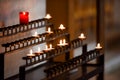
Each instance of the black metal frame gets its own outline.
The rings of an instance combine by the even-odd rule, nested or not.
[[[70,64],[68,65],[72,65],[71,70],[81,65],[82,67],[82,77],[81,77],[76,80],[87,80],[92,77],[96,75],[97,75],[97,80],[104,80],[104,54],[101,54],[98,50],[94,50],[87,52],[87,47],[85,46],[83,46],[83,52],[82,50],[83,54],[82,55],[69,60],[70,57],[69,52],[71,47],[76,48],[80,46],[75,46],[79,44],[78,39],[77,40],[71,41],[69,46],[68,46],[57,48],[56,49],[51,51],[52,52],[49,52],[44,54],[48,54],[50,53],[49,58],[43,59],[46,60],[52,58],[63,53],[60,53],[58,54],[54,52],[58,52],[62,50],[64,50],[62,51],[69,54],[65,56],[67,61],[64,63],[58,65],[62,66],[62,67],[57,69],[58,71],[62,69],[63,71],[65,67],[62,65]],[[21,32],[24,32],[29,31],[35,29],[41,28],[47,26],[54,25],[50,23],[48,23],[48,20],[43,18],[44,19],[40,19],[38,20],[32,21],[25,25],[20,25],[20,24],[7,27],[3,28],[0,28],[0,38],[7,36],[11,36]],[[100,16],[101,18],[100,13],[100,0],[96,0],[97,14],[97,22],[96,20],[97,24],[96,32],[97,38],[97,42],[100,42]],[[16,50],[16,46],[15,48],[14,46],[15,49],[13,50],[7,51],[7,48],[4,53],[0,53],[0,79],[3,80],[4,80],[4,59],[5,53],[10,52]],[[36,61],[35,59],[35,63],[32,63],[32,62],[28,65],[27,60],[29,58],[24,58],[26,61],[26,65],[22,66],[20,66],[19,71],[20,72],[19,75],[20,80],[25,80],[25,68],[28,66],[30,66],[35,64],[39,62],[41,62],[41,60]],[[9,47],[10,49],[10,45],[19,45],[15,43],[17,42],[20,42],[25,40],[28,39],[26,40],[37,41],[35,40],[39,38],[28,37],[30,38],[27,38],[10,43],[4,44],[2,45],[6,48]],[[87,67],[90,67],[88,66],[97,67],[96,69],[88,73],[87,72]],[[88,64],[87,62],[91,60],[94,60],[92,59],[97,59],[97,64]],[[45,42],[48,40],[44,40],[38,43],[36,44],[39,44],[43,42]],[[43,34],[39,35],[39,37],[42,36],[46,36],[46,34]],[[60,36],[66,35],[66,33],[63,33],[63,32],[59,34],[64,34]],[[37,42],[33,42],[33,44],[31,43],[30,45],[36,45],[35,43]],[[24,43],[22,47],[23,48],[25,48]],[[52,54],[54,53],[58,55],[54,55]],[[89,58],[89,56],[92,56],[92,58]],[[78,65],[76,61],[78,61],[79,64]],[[49,69],[52,70],[52,68]],[[21,48],[20,46],[19,49]],[[66,50],[68,51],[63,51]],[[96,54],[93,53],[95,52]],[[34,56],[37,57],[39,56]],[[43,66],[45,65],[40,65]],[[53,67],[55,68],[54,65]],[[45,78],[48,79],[50,78]],[[58,34],[57,36],[59,36]],[[55,37],[54,35],[53,37]],[[80,59],[80,63],[79,61]],[[70,71],[69,69],[68,71]]]
[[[2,44],[3,47],[5,47],[5,51],[6,53],[9,52],[24,48],[35,45],[40,44],[46,42],[50,42],[48,41],[54,40],[59,37],[67,35],[70,35],[64,30],[62,31],[57,29],[53,31],[54,33],[55,34],[44,33],[40,34],[39,33],[37,37],[32,37],[34,36],[26,38],[14,41],[15,42],[5,43],[7,44]]]
[[[29,67],[30,66],[34,65],[43,61],[50,60],[52,58],[56,57],[57,56],[65,53],[67,57],[66,60],[69,60],[69,56],[68,53],[72,50],[82,46],[81,43],[82,42],[80,39],[76,39],[68,43],[68,45],[64,46],[56,46],[55,49],[51,50],[47,52],[42,51],[44,52],[42,53],[38,55],[38,54],[33,57],[26,57],[28,56],[24,57],[23,56],[23,60],[27,61],[26,62],[26,64],[20,67],[19,70],[20,71],[19,74],[20,75],[19,78],[21,80],[25,80],[25,68]],[[42,58],[43,59],[40,59],[40,55]],[[46,57],[43,56],[46,55]],[[36,54],[35,52],[34,54]]]
[[[15,25],[2,28],[0,28],[0,35],[1,33],[0,38],[7,36],[11,36],[14,35],[18,33],[29,31],[35,29],[41,28],[47,26],[54,25],[52,23],[48,23],[48,19],[42,18],[44,19],[40,19],[32,21],[27,24],[22,25],[24,24],[19,24]]]
[[[101,75],[101,76],[98,77],[101,77],[96,79],[98,80],[103,80],[102,75],[100,74],[103,73],[104,67],[103,68],[103,63],[99,63],[97,62],[96,64],[92,64],[88,63],[90,64],[86,63],[94,59],[100,59],[104,57],[104,55],[100,53],[100,50],[97,50],[95,49],[87,52],[87,45],[83,45],[83,50],[82,48],[83,52],[82,55],[78,56],[63,63],[58,64],[50,67],[44,70],[45,73],[47,73],[47,77],[43,80],[56,80],[58,76],[63,75],[63,74],[72,70],[80,66],[82,67],[82,76],[75,80],[87,80],[92,77],[98,74],[99,75]],[[96,67],[96,69],[88,73],[87,71],[87,67],[90,66]]]

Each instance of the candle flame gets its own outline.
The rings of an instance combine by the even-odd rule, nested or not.
[[[38,52],[42,51],[41,50],[39,46],[38,48]]]
[[[48,32],[51,32],[51,28],[49,26],[48,28]]]
[[[85,39],[86,38],[84,34],[85,33],[81,33],[79,37],[81,39]]]
[[[64,40],[63,38],[63,44],[67,43],[66,42],[65,38]]]
[[[64,25],[62,24],[61,23],[59,29],[63,30],[64,29],[65,29]]]
[[[52,44],[48,45],[50,46],[50,49],[52,49]]]
[[[37,36],[38,34],[39,33],[35,32],[34,36]]]
[[[50,14],[48,14],[44,17],[47,19],[48,19],[52,18]]]
[[[102,48],[99,42],[96,47],[96,49],[101,49]]]
[[[60,44],[62,44],[62,40],[60,40]]]
[[[46,44],[46,49],[47,51],[48,47]]]
[[[33,52],[31,48],[30,52],[31,56]]]
[[[23,12],[23,16],[24,15],[27,13]]]

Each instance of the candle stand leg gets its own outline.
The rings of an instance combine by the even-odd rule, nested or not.
[[[104,80],[104,59],[104,55],[102,55],[97,59],[97,63],[101,66],[102,66],[102,69],[103,71],[100,71],[102,72],[98,74],[97,79],[98,80]]]
[[[0,80],[4,80],[4,54],[0,54]]]
[[[86,60],[86,57],[84,56],[84,58],[82,60],[85,62],[82,66],[82,74],[84,77],[87,73],[87,69],[86,64],[87,64],[85,60]],[[83,45],[82,50],[82,54],[84,55],[86,54],[87,50],[87,45]],[[83,80],[86,80],[88,79],[85,79],[85,76]]]
[[[19,69],[19,80],[25,80],[25,67],[23,66],[22,65]]]

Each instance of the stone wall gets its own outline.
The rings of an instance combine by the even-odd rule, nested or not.
[[[46,0],[0,0],[0,27],[5,27],[10,26],[15,24],[19,24],[19,12],[22,11],[28,11],[30,16],[29,19],[30,21],[33,20],[41,18],[45,16],[46,10]],[[5,68],[4,70],[5,74],[5,78],[7,78],[16,74],[18,74],[19,68],[20,65],[24,64],[24,60],[23,62],[22,57],[26,55],[29,51],[31,48],[35,50],[32,51],[35,51],[36,49],[36,47],[39,46],[43,45],[42,43],[41,45],[37,45],[37,46],[19,50],[9,53],[5,55]],[[1,45],[1,44],[17,40],[30,36],[36,31],[34,30],[31,31],[22,33],[19,33],[15,35],[7,37],[1,38],[0,39],[0,52],[4,52],[4,48]],[[45,28],[41,28],[43,29],[38,29],[37,32],[40,33],[44,32],[45,30]],[[5,24],[4,25],[4,26],[1,25]]]

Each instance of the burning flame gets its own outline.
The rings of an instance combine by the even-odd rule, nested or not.
[[[50,14],[48,14],[44,17],[47,19],[48,19],[52,18]]]
[[[59,29],[63,30],[64,29],[65,29],[64,25],[62,24],[61,23]]]

